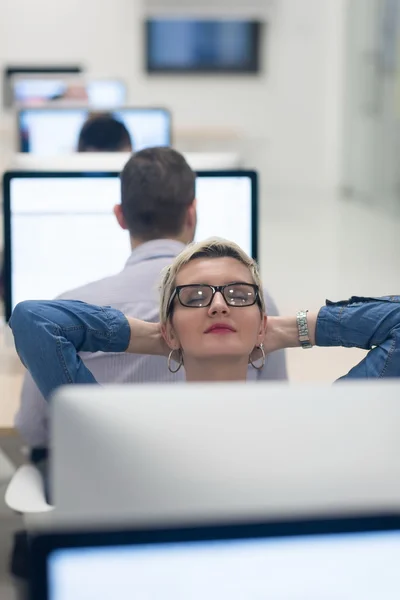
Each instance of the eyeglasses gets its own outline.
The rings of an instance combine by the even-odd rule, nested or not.
[[[234,307],[246,307],[254,305],[257,301],[260,305],[259,292],[258,285],[238,282],[234,282],[220,286],[214,286],[202,284],[193,284],[177,286],[172,295],[168,307],[168,314],[171,312],[174,300],[176,296],[182,306],[192,308],[201,308],[210,306],[216,293],[221,293],[227,305]]]

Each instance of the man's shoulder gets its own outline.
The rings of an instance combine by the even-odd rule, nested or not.
[[[161,279],[163,269],[171,263],[173,259],[184,247],[183,243],[173,240],[160,239],[144,243],[133,251],[122,270],[117,273],[69,290],[59,295],[56,299],[74,299],[86,302],[107,304],[133,302],[145,302],[147,297],[151,303],[154,298],[158,300],[159,294],[158,290]]]
[[[103,305],[108,305],[116,307],[139,304],[151,305],[155,303],[158,307],[159,293],[159,284],[161,280],[162,269],[165,265],[160,265],[160,261],[155,261],[159,264],[153,264],[151,260],[149,264],[141,264],[127,265],[121,272],[106,277],[66,291],[59,295],[56,299],[67,300],[78,300],[89,303]]]
[[[87,302],[93,302],[95,297],[99,295],[106,295],[107,290],[112,289],[116,283],[120,281],[120,274],[116,274],[100,279],[89,282],[88,283],[78,287],[70,289],[57,296],[57,300],[71,300],[69,299],[79,300]]]

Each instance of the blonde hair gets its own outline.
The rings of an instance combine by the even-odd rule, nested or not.
[[[178,255],[170,266],[164,269],[160,289],[160,323],[165,324],[168,319],[168,311],[170,299],[176,286],[176,278],[178,273],[182,267],[191,261],[198,258],[217,258],[230,257],[236,259],[247,267],[251,274],[254,284],[258,286],[259,292],[260,308],[263,314],[265,311],[265,301],[257,263],[250,257],[235,243],[222,238],[213,237],[201,242],[193,243],[189,245]]]

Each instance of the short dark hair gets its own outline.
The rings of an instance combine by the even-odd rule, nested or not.
[[[123,150],[132,149],[132,141],[129,132],[123,123],[115,118],[110,114],[97,114],[89,117],[82,127],[79,135],[78,144],[78,152],[102,151],[103,152],[117,152]]]
[[[126,164],[121,174],[121,200],[122,212],[131,235],[142,240],[147,240],[177,236],[182,230],[187,209],[195,198],[195,185],[196,175],[180,153],[168,147],[157,147],[143,150],[134,154]]]

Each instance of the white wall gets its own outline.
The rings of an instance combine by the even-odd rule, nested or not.
[[[346,102],[344,142],[346,151],[343,155],[343,178],[347,191],[354,198],[388,211],[399,211],[400,201],[399,159],[400,137],[399,85],[400,77],[399,45],[400,41],[400,0],[352,0],[348,14],[349,20],[346,36],[346,44],[348,61],[345,74]]]
[[[0,68],[6,64],[33,62],[83,62],[91,73],[101,75],[113,74],[125,78],[130,88],[130,101],[140,104],[164,104],[173,110],[178,145],[191,149],[195,143],[204,148],[211,144],[203,139],[209,128],[218,128],[219,139],[212,147],[241,149],[245,153],[247,165],[261,168],[264,182],[275,186],[324,188],[336,184],[338,179],[337,156],[339,144],[340,96],[338,91],[341,75],[340,53],[341,43],[341,24],[346,0],[276,0],[264,51],[265,73],[258,77],[183,77],[147,77],[142,68],[142,31],[143,3],[139,0],[71,0],[64,2],[49,0],[0,0]],[[192,139],[202,132],[203,138]]]

